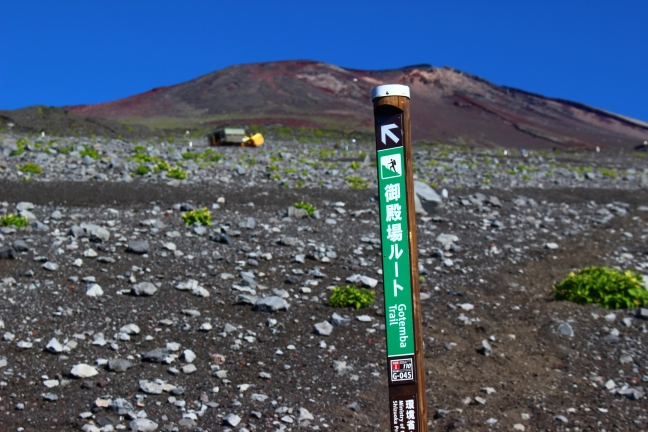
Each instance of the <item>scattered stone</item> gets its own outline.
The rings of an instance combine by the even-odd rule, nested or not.
[[[148,282],[141,282],[134,285],[131,290],[132,294],[136,296],[153,296],[158,290],[156,286],[152,283]]]
[[[327,321],[322,321],[324,322],[317,323],[314,325],[315,333],[319,335],[328,336],[330,336],[332,332],[334,327]]]
[[[152,432],[157,430],[158,424],[146,418],[139,418],[132,420],[129,424],[131,431],[146,432]]]
[[[142,240],[134,240],[129,242],[128,243],[127,248],[127,252],[140,255],[149,253],[150,247],[148,241]]]
[[[56,338],[52,338],[48,343],[46,346],[46,350],[51,352],[54,353],[60,353],[64,351],[64,348]]]
[[[559,334],[567,336],[572,337],[574,336],[574,332],[573,329],[569,323],[565,322],[563,322],[558,326],[557,330]]]
[[[289,304],[283,299],[277,296],[270,296],[258,300],[255,304],[253,308],[254,310],[268,312],[276,312],[282,310],[286,310],[289,308]]]
[[[59,265],[53,262],[49,261],[44,264],[43,264],[42,268],[49,271],[56,271],[59,269]]]
[[[355,401],[345,406],[349,409],[355,412],[360,412],[361,410],[361,409],[360,405],[356,402]]]
[[[72,369],[70,373],[73,376],[77,378],[88,378],[97,375],[98,371],[93,367],[86,364],[76,364]]]
[[[118,415],[124,415],[134,410],[134,408],[132,404],[126,400],[122,398],[117,398],[110,403],[109,409],[114,412]]]
[[[101,296],[105,293],[104,292],[101,287],[97,284],[88,284],[85,291],[85,294],[90,297],[97,297]]]
[[[109,359],[107,365],[107,370],[114,372],[124,372],[135,365],[127,359]]]
[[[230,426],[235,427],[241,422],[241,418],[237,415],[233,413],[229,414],[223,418],[223,423]]]

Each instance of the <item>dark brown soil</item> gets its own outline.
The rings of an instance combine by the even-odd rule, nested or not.
[[[2,379],[9,384],[0,388],[0,430],[76,430],[87,422],[78,418],[83,411],[95,411],[95,420],[110,413],[92,406],[98,397],[135,399],[139,379],[163,378],[184,387],[187,403],[198,400],[203,392],[221,407],[208,410],[197,424],[205,430],[222,430],[220,415],[235,412],[260,431],[276,430],[274,408],[304,406],[315,415],[317,425],[327,424],[332,431],[388,430],[385,340],[382,330],[367,332],[367,325],[353,320],[350,327],[337,328],[329,338],[313,335],[312,324],[327,319],[334,310],[323,304],[295,298],[290,311],[273,314],[254,312],[249,306],[236,304],[227,284],[217,277],[223,272],[235,273],[236,261],[245,260],[244,245],[271,252],[276,258],[255,268],[267,275],[258,281],[272,288],[290,289],[279,267],[292,268],[289,251],[274,242],[279,235],[256,230],[254,235],[246,231],[232,248],[198,237],[177,242],[182,249],[218,251],[224,259],[215,265],[199,254],[193,261],[165,260],[153,254],[148,258],[120,252],[122,257],[105,272],[106,265],[89,259],[79,276],[93,274],[108,293],[98,300],[85,297],[79,284],[68,281],[69,273],[47,273],[25,253],[15,260],[0,260],[0,278],[11,276],[26,287],[31,280],[23,275],[33,269],[33,280],[51,281],[54,288],[6,290],[0,303],[0,316],[16,332],[42,341],[26,352],[0,341],[0,357],[7,356],[14,374]],[[633,210],[648,203],[648,192],[583,189],[520,189],[513,191],[489,191],[506,202],[502,211],[503,219],[515,211],[508,201],[519,195],[550,203],[566,203],[579,210],[592,200],[600,204],[621,201],[631,204],[631,213],[561,240],[557,251],[530,246],[519,263],[502,256],[485,256],[483,250],[492,244],[512,243],[518,232],[503,233],[496,239],[470,227],[458,232],[465,250],[457,254],[475,271],[464,273],[445,268],[426,276],[421,289],[433,295],[422,303],[430,430],[482,431],[509,430],[522,423],[527,431],[565,430],[645,430],[648,426],[646,400],[632,401],[606,391],[594,376],[646,387],[641,377],[648,372],[645,326],[637,319],[628,328],[619,322],[634,311],[618,311],[615,324],[606,323],[602,317],[611,311],[551,300],[551,286],[574,269],[593,264],[616,265],[611,255],[621,247],[638,257],[648,252],[645,241],[648,213]],[[69,214],[84,213],[87,221],[104,220],[107,207],[135,212],[121,222],[127,227],[137,226],[155,202],[164,210],[177,203],[191,201],[197,206],[209,205],[224,195],[228,214],[216,223],[251,216],[264,223],[298,200],[309,201],[328,214],[327,202],[344,201],[348,210],[372,208],[373,191],[268,188],[247,189],[112,183],[4,183],[0,183],[0,201],[29,201],[50,211],[57,206]],[[74,363],[93,363],[96,359],[141,354],[170,341],[176,341],[196,352],[199,373],[176,376],[167,375],[168,366],[141,362],[122,375],[105,372],[91,379],[89,389],[73,378],[69,387],[53,389],[60,397],[56,403],[43,401],[42,377],[66,379]],[[287,224],[281,234],[335,246],[340,259],[330,264],[308,262],[305,271],[317,264],[326,275],[324,286],[355,273],[368,273],[351,260],[364,232],[377,232],[377,216],[365,215],[358,220],[344,219],[334,229],[320,221]],[[117,327],[131,322],[138,324],[143,333],[114,352],[85,341],[64,360],[41,350],[57,329],[67,335],[95,330],[111,336]],[[151,271],[136,273],[139,280],[156,279],[164,286],[153,298],[138,298],[115,294],[122,286],[109,276],[132,271],[133,265]],[[450,211],[437,223],[419,221],[419,247],[430,250],[438,233],[454,231],[471,220],[468,214]],[[161,425],[179,421],[182,413],[166,401],[168,395],[149,395],[139,408]],[[172,289],[172,280],[185,280],[191,277],[215,287],[216,293],[206,301]],[[232,351],[233,336],[222,338],[215,335],[226,322],[257,333],[258,341]],[[230,385],[208,374],[210,354],[226,354]],[[379,305],[365,311],[337,311],[351,315],[368,314],[382,324],[384,315]],[[355,369],[341,377],[331,369],[332,360],[344,360]],[[249,402],[250,392],[268,394],[277,406]],[[618,328],[623,334],[619,343],[605,341],[606,327]],[[482,340],[492,336],[493,355],[485,356],[477,352]],[[570,321],[576,337],[559,336],[556,326]],[[163,219],[172,229],[185,230],[176,212]],[[272,334],[265,324],[267,317],[279,319],[279,333]],[[196,330],[209,317],[215,330],[207,334]],[[189,318],[179,312],[184,309],[199,309],[203,317]],[[164,317],[176,321],[174,325],[155,332]],[[618,357],[631,351],[635,362],[621,364]],[[235,385],[253,383],[253,389],[241,394]],[[53,315],[59,306],[75,311],[69,315]],[[473,311],[461,311],[456,304],[473,303]],[[48,244],[48,236],[33,232],[39,243]],[[354,413],[345,406],[357,401],[362,409]],[[258,378],[261,370],[272,373],[271,381]],[[469,326],[459,321],[460,314],[474,320]],[[451,190],[449,195],[468,195],[473,191]],[[260,420],[249,416],[252,409],[263,412]],[[26,403],[23,411],[13,409],[17,402]],[[320,340],[327,342],[328,349],[316,348]],[[143,339],[148,333],[156,336],[152,342]],[[554,418],[558,415],[567,417],[568,424]],[[477,396],[487,399],[485,405],[475,401]],[[383,304],[380,289],[375,305]],[[241,410],[232,403],[235,399],[243,403]],[[487,387],[496,391],[488,395],[481,390]],[[219,394],[210,393],[214,386],[220,386]],[[299,231],[306,224],[313,229]]]

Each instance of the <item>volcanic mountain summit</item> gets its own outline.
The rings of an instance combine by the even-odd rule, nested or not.
[[[146,125],[153,128],[184,127],[214,127],[227,124],[259,124],[346,130],[371,130],[372,118],[371,89],[377,85],[400,83],[411,87],[412,134],[414,140],[437,140],[472,145],[529,148],[576,147],[630,149],[648,140],[648,123],[618,115],[575,102],[550,98],[511,88],[496,85],[480,78],[448,67],[438,68],[425,64],[389,70],[371,71],[349,69],[314,61],[281,61],[232,66],[177,85],[159,88],[120,100],[101,104],[67,107],[77,116],[119,120]]]

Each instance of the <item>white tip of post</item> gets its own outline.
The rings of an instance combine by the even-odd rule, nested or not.
[[[372,89],[372,101],[376,98],[390,96],[402,96],[410,98],[410,90],[408,86],[397,84],[392,84],[388,85],[383,85],[376,87]]]

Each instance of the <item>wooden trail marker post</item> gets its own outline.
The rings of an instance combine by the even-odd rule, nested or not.
[[[410,124],[409,87],[402,85],[384,85],[372,89],[375,124],[378,182],[384,287],[389,388],[390,424],[392,432],[427,432],[427,406],[425,388],[423,341],[422,336],[414,194]]]

